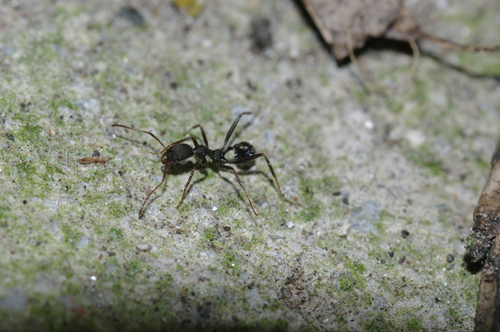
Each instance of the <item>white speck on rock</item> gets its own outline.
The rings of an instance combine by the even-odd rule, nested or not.
[[[209,39],[203,39],[201,44],[203,48],[206,48],[207,49],[212,47],[212,41]]]
[[[364,127],[369,130],[375,129],[374,128],[374,123],[370,120],[366,120],[364,123]]]
[[[346,223],[342,225],[337,229],[337,234],[341,237],[345,237],[347,234],[347,232],[350,227],[350,225]]]
[[[288,228],[293,228],[294,227],[294,223],[292,222],[288,222],[287,225]]]
[[[406,139],[410,144],[413,148],[417,148],[423,144],[425,142],[426,138],[424,134],[420,130],[412,129],[413,130],[408,130],[405,136]]]

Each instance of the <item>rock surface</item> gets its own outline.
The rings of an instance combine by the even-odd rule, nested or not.
[[[0,269],[0,330],[162,330],[169,329],[252,330],[433,330],[460,331],[473,329],[479,281],[478,268],[468,264],[462,241],[470,232],[472,213],[489,171],[489,159],[498,139],[500,63],[497,55],[444,53],[440,58],[423,56],[411,86],[397,94],[368,94],[352,64],[338,68],[293,1],[207,1],[196,18],[162,1],[16,1],[0,2]],[[175,209],[194,161],[172,169],[164,185],[152,197],[141,220],[137,214],[147,194],[161,181],[162,169],[157,155],[161,146],[148,135],[111,127],[114,122],[150,131],[166,144],[180,139],[191,126],[202,123],[212,148],[220,147],[236,113],[249,110],[258,116],[241,120],[232,142],[248,141],[269,157],[285,196],[300,203],[298,207],[281,200],[265,161],[259,159],[247,175],[241,177],[259,215],[255,217],[232,174],[211,169],[196,175],[181,209]],[[432,15],[422,16],[421,24],[459,42],[498,43],[500,4],[492,0],[480,4],[461,0],[424,6]],[[406,54],[376,49],[360,57],[373,77],[390,84],[403,80],[412,61]],[[252,52],[251,25],[259,16],[269,19],[272,42],[259,52]],[[106,164],[80,164],[76,160],[96,154],[110,159]],[[362,221],[371,228],[366,231],[352,221]],[[411,234],[403,239],[402,229]]]

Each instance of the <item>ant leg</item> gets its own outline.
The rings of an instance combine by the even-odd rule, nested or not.
[[[182,143],[187,140],[190,139],[192,140],[195,146],[196,147],[200,146],[195,137],[189,136],[182,139],[172,143],[168,145],[165,149],[166,150],[167,150],[171,147],[178,144]]]
[[[165,165],[165,167],[163,177],[161,182],[147,197],[143,203],[139,212],[139,219],[141,218],[144,207],[149,198],[162,184],[165,180],[167,172],[167,165]]]
[[[154,138],[161,144],[164,149],[161,152],[157,153],[151,153],[154,154],[160,154],[167,150],[172,146],[179,144],[189,139],[191,139],[196,147],[200,146],[199,145],[199,144],[194,137],[190,136],[182,139],[171,144],[166,147],[164,145],[155,135],[150,132],[146,131],[138,130],[133,128],[118,124],[113,124],[112,127],[121,127],[132,130],[140,132],[149,134],[150,135]]]
[[[154,138],[165,148],[164,144],[153,134],[152,133],[147,131],[139,130],[133,128],[118,124],[112,124],[111,127],[121,127],[132,130],[148,134],[152,136]]]
[[[184,135],[185,135],[192,130],[197,128],[199,127],[201,131],[204,143],[208,149],[209,146],[208,141],[204,130],[202,125],[198,124],[189,129]]]
[[[255,210],[251,201],[241,180],[237,173],[236,173],[235,169],[229,166],[221,166],[220,168],[232,171],[234,174],[239,184],[242,188],[243,189],[248,200],[253,211],[256,216],[258,215]]]
[[[195,171],[201,169],[206,168],[206,166],[195,166],[192,171],[186,184],[183,193],[183,195],[178,205],[177,206],[178,209],[182,204],[186,194],[187,189],[190,183]]]
[[[275,180],[280,194],[283,199],[289,203],[294,205],[298,205],[298,204],[287,199],[282,192],[282,191],[273,168],[269,160],[265,154],[264,153],[260,153],[260,154],[253,155],[242,159],[237,161],[233,161],[227,162],[231,164],[236,164],[243,163],[256,159],[260,157],[264,157],[268,165],[272,175],[273,176]]]
[[[226,149],[226,146],[232,134],[240,119],[243,115],[252,114],[254,114],[251,112],[244,112],[240,113],[233,123],[226,136],[222,149],[223,153]]]
[[[197,146],[198,148],[199,144],[195,138],[191,136],[189,136],[177,141],[172,143],[165,148],[161,151],[157,153],[150,153],[154,155],[162,154],[170,148],[175,145],[182,143],[187,140],[190,139],[192,140],[196,148]]]

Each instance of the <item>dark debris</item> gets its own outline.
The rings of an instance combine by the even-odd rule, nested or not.
[[[271,22],[268,18],[264,17],[257,17],[252,20],[251,25],[251,29],[250,38],[252,43],[251,48],[252,52],[257,53],[261,53],[267,49],[272,47],[273,41],[273,37],[272,26]]]
[[[118,16],[127,20],[137,26],[142,26],[145,24],[145,20],[142,14],[135,8],[131,6],[125,6],[120,9]]]

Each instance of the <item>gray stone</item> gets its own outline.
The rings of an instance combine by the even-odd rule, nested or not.
[[[367,233],[373,231],[374,227],[373,223],[379,221],[382,210],[380,204],[375,201],[371,200],[366,200],[361,202],[360,206],[353,209],[350,215],[349,220],[351,224],[351,229],[355,230],[361,233]]]
[[[0,307],[2,307],[6,308],[11,311],[20,311],[24,310],[26,305],[27,299],[25,291],[21,288],[19,287],[15,287],[17,288],[12,289],[11,293],[8,297],[1,299],[0,300]]]

